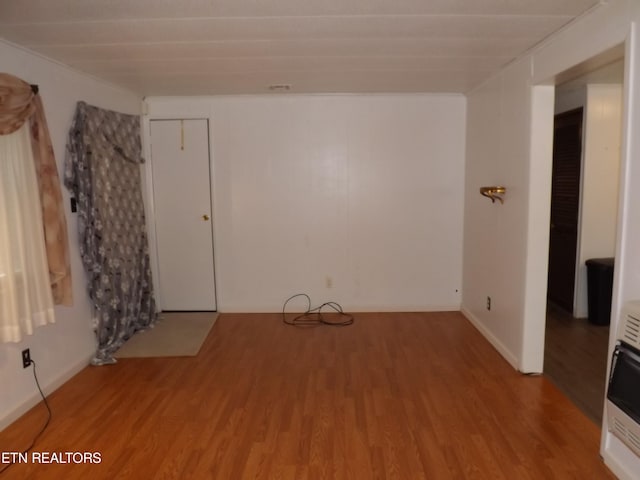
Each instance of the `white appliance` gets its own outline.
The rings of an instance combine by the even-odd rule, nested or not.
[[[617,342],[612,359],[607,391],[607,414],[609,431],[616,436],[630,448],[636,455],[640,456],[640,301],[631,301],[624,305],[616,335]]]

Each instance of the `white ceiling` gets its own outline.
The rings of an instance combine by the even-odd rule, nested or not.
[[[290,84],[293,93],[356,92],[466,92],[550,34],[601,1],[593,0],[0,0],[0,37],[85,72],[144,95],[190,95],[267,93],[272,84]]]

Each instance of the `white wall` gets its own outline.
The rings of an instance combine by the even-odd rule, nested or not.
[[[148,98],[149,118],[207,117],[211,119],[216,277],[219,311],[280,311],[284,300],[294,293],[308,292],[316,303],[333,300],[352,311],[458,310],[460,305],[465,116],[465,97],[458,95],[339,95],[287,96],[216,97],[200,99]]]
[[[586,85],[581,85],[581,86],[567,90],[560,88],[556,88],[555,104],[554,113],[558,114],[582,107],[584,108],[587,102],[586,95]]]
[[[47,394],[87,364],[96,347],[91,321],[92,315],[86,292],[84,271],[79,258],[77,226],[74,214],[67,210],[67,218],[70,241],[74,298],[74,307],[55,307],[56,324],[37,328],[34,335],[25,337],[22,342],[15,344],[0,344],[0,383],[2,390],[0,397],[0,429],[5,427],[37,402],[39,398],[31,370],[22,368],[20,351],[28,347],[31,351],[31,355],[36,363],[40,383]],[[30,83],[39,85],[59,170],[61,176],[64,162],[66,139],[77,101],[82,100],[94,105],[130,113],[139,113],[140,100],[133,94],[98,81],[6,43],[0,42],[1,67],[4,72],[12,74]],[[68,191],[63,187],[64,200],[68,209],[69,201]]]
[[[529,131],[521,126],[529,126],[531,96],[529,79],[530,66],[526,60],[513,64],[490,82],[484,84],[468,96],[467,137],[467,151],[465,201],[465,220],[463,294],[463,312],[475,324],[514,367],[521,368],[520,353],[522,348],[523,322],[514,320],[522,318],[524,309],[527,235],[527,215],[522,215],[528,208],[528,181]],[[479,194],[480,186],[501,185],[505,187],[504,204],[494,203]],[[491,296],[491,311],[486,308],[486,298]]]
[[[586,261],[591,258],[615,257],[619,189],[618,187],[620,172],[620,142],[622,135],[622,85],[584,83],[570,88],[556,88],[555,113],[558,114],[581,107],[584,108],[583,137],[580,190],[580,207],[573,317],[586,318],[588,314],[588,285]],[[585,75],[585,82],[592,75]]]
[[[581,318],[588,317],[587,269],[584,261],[592,258],[615,257],[617,217],[619,194],[619,176],[622,109],[622,85],[586,85],[586,105],[584,127],[584,147],[582,175],[577,274],[576,279],[574,316]]]
[[[524,371],[541,371],[543,358],[547,263],[553,97],[549,87],[559,73],[621,43],[626,43],[626,57],[621,175],[616,251],[618,260],[614,281],[614,298],[612,312],[612,331],[616,330],[621,303],[640,296],[640,224],[636,221],[640,213],[640,188],[635,187],[640,181],[640,138],[636,133],[640,125],[640,43],[634,22],[640,21],[640,4],[634,0],[612,0],[550,38],[531,54],[511,65],[468,95],[467,154],[465,215],[463,311],[516,367]],[[608,432],[605,418],[603,429],[602,453],[606,463],[621,478],[637,478],[640,460]],[[508,190],[504,207],[512,202],[516,211],[512,212],[498,205],[483,206],[475,190],[488,181],[504,183]],[[496,310],[486,311],[483,306],[488,290],[492,290]],[[505,106],[520,113],[511,116],[511,123],[503,122]],[[503,175],[496,174],[496,165],[511,165]],[[508,283],[493,281],[506,274],[510,275]],[[509,311],[501,306],[505,301],[513,304]],[[501,266],[506,261],[514,262],[510,267]],[[492,236],[486,231],[497,228]],[[518,230],[525,226],[525,236]]]
[[[555,113],[557,114],[578,108],[584,108],[580,204],[574,306],[573,315],[578,318],[586,318],[588,314],[588,282],[585,261],[592,258],[614,257],[616,244],[617,212],[619,193],[619,179],[622,106],[622,85],[610,84],[591,84],[587,83],[571,89],[557,88],[555,102]]]

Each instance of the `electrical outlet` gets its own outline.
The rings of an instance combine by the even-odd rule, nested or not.
[[[487,296],[486,304],[486,308],[489,312],[491,309],[491,297],[489,296]]]
[[[26,349],[22,351],[22,356],[23,368],[27,368],[31,364],[30,349]]]

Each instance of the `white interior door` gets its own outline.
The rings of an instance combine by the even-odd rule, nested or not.
[[[152,120],[150,124],[156,239],[158,257],[161,307],[166,311],[215,311],[216,307],[213,243],[208,126],[208,120]]]

